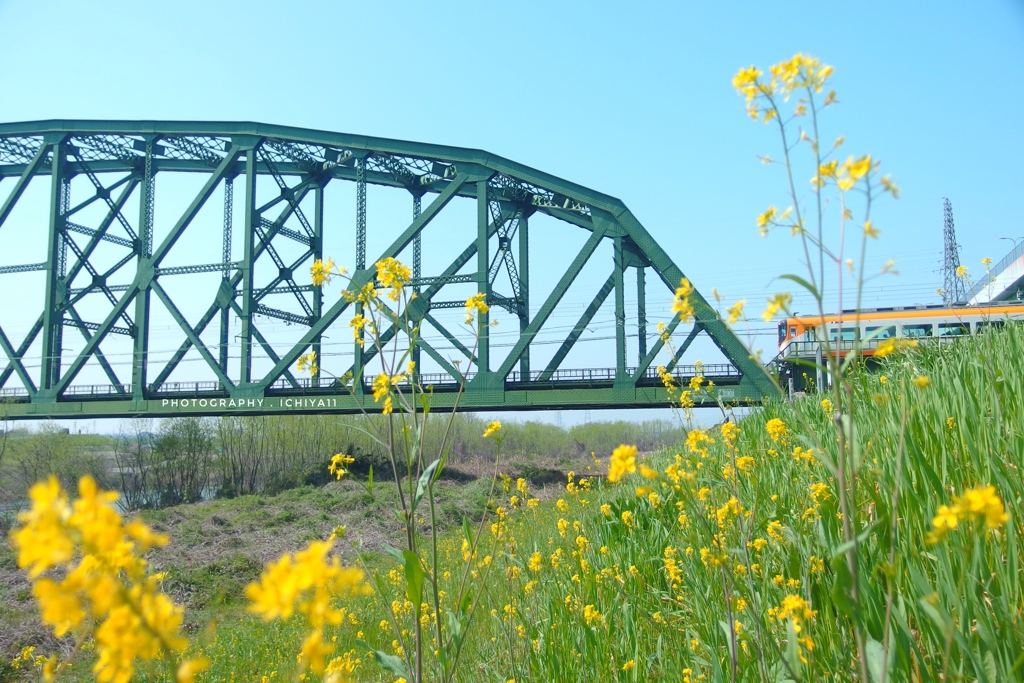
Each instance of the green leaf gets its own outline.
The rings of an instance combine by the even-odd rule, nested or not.
[[[884,647],[879,641],[869,638],[865,646],[865,652],[870,678],[875,683],[881,683],[886,672],[885,652]]]
[[[799,650],[798,635],[795,629],[794,620],[791,618],[787,620],[787,640],[785,654],[786,661],[793,676],[799,677],[801,669],[801,664],[799,656]]]
[[[859,623],[859,614],[856,603],[852,600],[852,575],[849,570],[844,554],[840,554],[833,557],[832,564],[835,576],[831,592],[832,600],[838,612]]]
[[[386,552],[393,557],[400,563],[405,563],[405,559],[401,551],[394,547],[386,543],[382,543],[382,548]]]
[[[789,671],[784,662],[780,658],[768,671],[768,676],[767,680],[776,683],[794,683],[794,679],[789,675]]]
[[[993,653],[989,651],[985,653],[983,660],[983,668],[986,678],[993,683],[999,679],[997,665]]]
[[[412,507],[412,513],[414,514],[430,482],[432,477],[440,462],[439,459],[435,459],[422,473],[418,481],[415,495]]]
[[[844,556],[857,545],[863,545],[875,528],[880,522],[877,520],[865,528],[856,538],[856,541],[852,540],[841,544],[832,551],[832,560]]]
[[[474,542],[473,541],[472,530],[468,518],[464,516],[462,520],[463,526],[464,538],[471,548]]]
[[[736,654],[735,650],[736,640],[730,627],[726,622],[720,620],[719,623],[721,629],[725,637],[726,644],[728,645],[730,653],[730,659],[735,658]]]
[[[927,615],[937,627],[942,637],[946,638],[951,628],[950,621],[946,615],[924,598],[919,600],[919,604]]]
[[[423,586],[423,571],[418,556],[410,550],[406,550],[401,553],[404,557],[404,565],[407,587],[407,596],[416,611],[418,617],[419,615],[422,602]]]
[[[374,480],[374,474],[373,467],[374,466],[370,465],[368,475],[368,485],[367,487],[369,492],[372,493]]]
[[[434,481],[439,480],[444,470],[448,457],[448,452],[444,452],[440,457],[436,473],[434,475]]]
[[[450,609],[446,609],[448,624],[448,629],[452,639],[453,644],[457,645],[461,642],[462,628],[462,623],[456,614]]]
[[[793,274],[783,274],[785,275],[780,275],[778,279],[789,280],[799,285],[812,294],[816,301],[820,302],[821,298],[816,288],[809,282],[805,279]]]
[[[357,640],[357,644],[373,652],[375,658],[378,664],[398,677],[407,679],[409,675],[404,662],[400,657],[386,653],[382,651],[374,649],[368,645],[365,641]]]

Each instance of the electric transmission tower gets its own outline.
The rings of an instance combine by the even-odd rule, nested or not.
[[[960,266],[959,255],[959,246],[956,240],[951,202],[945,197],[943,201],[944,215],[944,265],[943,269],[944,279],[942,291],[944,305],[952,305],[964,298],[965,294],[964,282],[957,272]]]

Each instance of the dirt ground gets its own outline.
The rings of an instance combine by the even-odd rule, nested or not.
[[[357,553],[379,553],[383,544],[398,542],[402,528],[393,513],[394,482],[377,482],[371,495],[361,482],[347,478],[322,487],[304,487],[272,496],[244,496],[233,499],[221,499],[141,513],[142,518],[158,531],[171,537],[168,545],[148,554],[153,571],[165,572],[164,589],[190,613],[212,605],[230,604],[241,599],[245,585],[258,577],[264,565],[287,552],[294,552],[312,540],[326,538],[336,526],[346,526],[346,541],[335,546],[345,562],[355,561]],[[9,659],[25,645],[35,645],[40,652],[70,651],[70,641],[59,641],[40,623],[26,574],[17,567],[13,550],[6,542],[0,546],[0,658]],[[487,502],[495,469],[493,461],[468,458],[449,466],[436,487],[435,504],[439,529],[461,523],[462,517],[479,518]],[[578,461],[560,462],[551,467],[515,461],[501,463],[500,471],[513,481],[521,476],[528,480],[532,494],[544,500],[555,498],[564,490],[567,471],[575,471],[577,477],[597,475],[588,454],[580,454]],[[497,499],[506,495],[499,481],[492,496]]]

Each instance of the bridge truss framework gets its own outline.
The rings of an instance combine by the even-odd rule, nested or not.
[[[324,333],[355,306],[341,297],[328,304],[321,289],[308,284],[308,267],[320,257],[331,218],[325,215],[324,192],[329,183],[354,183],[356,200],[353,290],[373,281],[375,270],[367,257],[367,186],[404,188],[412,198],[412,220],[379,255],[412,260],[415,298],[410,307],[411,320],[430,327],[461,354],[461,366],[423,338],[414,353],[428,358],[441,372],[420,379],[433,388],[435,409],[453,408],[461,378],[467,379],[459,408],[480,410],[665,406],[668,397],[653,367],[665,343],[647,330],[648,272],[671,293],[684,275],[620,200],[482,151],[253,123],[46,121],[0,124],[0,231],[17,229],[47,242],[43,262],[11,263],[11,255],[0,255],[0,276],[39,271],[46,277],[42,291],[7,298],[0,306],[0,396],[8,418],[307,412],[348,413],[379,408],[361,382],[351,392],[327,376],[297,377],[293,371],[298,356],[311,349],[322,357]],[[718,385],[721,399],[747,405],[775,393],[771,380],[698,291],[693,294],[696,321],[681,327],[678,315],[667,324],[670,335],[689,327],[666,365],[684,382],[698,370],[677,363],[698,334],[704,332],[721,351],[726,361],[700,370]],[[613,244],[609,274],[550,359],[539,368],[531,364],[531,345],[600,245]],[[531,309],[530,220],[542,214],[585,231],[584,245],[570,258],[552,290]],[[477,352],[437,320],[436,312],[463,306],[465,298],[446,300],[451,285],[474,286],[491,305],[519,319],[519,333],[504,359],[493,353],[487,315],[481,316]],[[451,250],[449,266],[430,276],[420,272],[423,232],[456,197],[476,201],[475,238]],[[610,295],[615,307],[615,365],[606,369],[564,369],[562,363]],[[221,260],[194,264],[177,244],[215,194],[224,200]],[[169,217],[157,240],[156,178],[187,173],[204,180],[185,209]],[[166,284],[175,277],[219,273],[202,316],[190,322]],[[151,362],[151,313],[158,302],[185,335],[180,347],[159,367]],[[3,307],[36,306],[39,315],[21,340],[3,331]],[[303,332],[285,348],[271,343],[258,327],[261,317],[297,325]],[[626,288],[635,286],[637,358],[627,360]],[[198,351],[208,380],[170,381],[184,358]],[[114,340],[131,348],[131,377],[120,375],[104,353]],[[352,373],[358,378],[373,360],[374,350],[353,344]],[[24,206],[28,188],[43,184],[48,194],[45,213]],[[76,381],[86,366],[102,372],[105,384]],[[76,330],[81,348],[70,352],[66,330]],[[269,367],[254,371],[254,356],[261,352]],[[389,341],[401,333],[393,327],[382,332]],[[242,258],[232,256],[240,232]],[[233,342],[238,346],[237,360],[228,356]],[[508,291],[497,291],[499,274]]]

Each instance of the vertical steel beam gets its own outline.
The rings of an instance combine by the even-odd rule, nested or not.
[[[365,170],[365,157],[356,159],[356,272],[366,269],[366,232],[367,216]],[[354,388],[357,394],[363,394],[363,367],[364,363],[363,346],[365,342],[363,330],[359,329],[354,345],[354,359],[353,363],[354,381]],[[362,315],[364,311],[362,303],[355,303],[355,315]]]
[[[58,271],[60,280],[67,282],[67,262],[68,248],[67,241],[68,237],[64,229],[65,222],[70,214],[70,178],[65,175],[61,179],[62,184],[60,213],[61,217],[61,231],[59,235],[60,246],[59,253],[59,267]]]
[[[366,269],[366,222],[367,216],[365,171],[365,157],[356,160],[356,272]],[[353,366],[354,389],[357,394],[363,394],[363,372],[364,360],[363,347],[365,339],[362,327],[357,332],[353,350],[354,355]],[[362,315],[364,311],[363,305],[357,302],[355,306],[355,315]]]
[[[133,346],[132,379],[133,396],[134,400],[145,400],[148,390],[147,386],[149,326],[151,295],[151,283],[147,282],[143,290],[138,293],[135,300],[135,336]],[[137,271],[141,271],[148,267],[148,261],[151,257],[153,249],[155,204],[155,178],[153,168],[153,139],[148,139],[146,145],[146,155],[143,181],[140,186],[139,243],[139,252],[137,256]]]
[[[357,193],[356,240],[356,270],[362,270],[366,268],[366,216],[367,210],[366,201],[365,158],[356,159],[356,189]]]
[[[637,277],[637,290],[638,294],[637,305],[637,310],[638,318],[637,322],[638,336],[638,365],[642,363],[647,353],[646,310],[646,301],[645,268],[643,265],[636,265]]]
[[[413,247],[413,278],[417,281],[421,276],[421,260],[422,256],[421,243],[421,237],[422,233],[418,232],[414,238]],[[421,213],[421,196],[417,194],[413,196],[413,219],[414,221],[420,217]],[[420,285],[416,284],[414,290],[418,295],[420,292]]]
[[[621,236],[615,236],[614,241],[614,268],[613,272],[615,292],[616,374],[616,381],[623,379],[625,372],[626,356],[624,294],[624,258],[622,240]]]
[[[486,180],[478,180],[476,184],[478,233],[477,240],[477,262],[478,292],[483,294],[486,301],[490,293],[490,285],[488,276],[489,264],[489,245],[487,188],[488,184]],[[489,314],[483,313],[478,316],[479,337],[477,359],[477,369],[479,373],[486,373],[490,372],[489,353]]]
[[[417,232],[413,244],[413,278],[418,282],[414,287],[414,294],[418,297],[421,293],[421,288],[418,281],[422,276],[422,232]],[[421,194],[413,194],[413,221],[416,221],[422,213]],[[419,374],[421,370],[420,364],[421,360],[421,349],[417,342],[412,351],[412,359],[415,364],[415,373]],[[416,335],[417,341],[419,337],[419,331]],[[422,320],[418,326],[422,327]]]
[[[242,319],[239,386],[245,386],[251,383],[252,362],[252,316],[255,303],[253,299],[253,282],[255,262],[254,245],[254,238],[260,217],[256,209],[257,151],[254,147],[245,151],[245,209],[244,250],[242,264]]]
[[[529,261],[529,242],[528,219],[526,211],[522,210],[520,214],[518,230],[518,258],[520,289],[520,335],[525,334],[530,322],[530,309],[529,294],[530,288]],[[530,347],[526,346],[520,360],[520,371],[523,381],[530,381]]]
[[[233,219],[233,177],[227,177],[224,181],[224,201],[223,224],[222,247],[222,262],[223,266],[222,275],[222,279],[228,279],[230,276],[230,269],[232,241]]]
[[[44,315],[40,388],[43,392],[50,392],[60,380],[62,348],[63,314],[62,306],[66,297],[62,291],[66,286],[60,275],[60,253],[63,247],[64,211],[65,204],[64,195],[68,185],[64,182],[65,164],[63,138],[52,144],[51,161],[51,193],[49,209],[49,225],[46,270],[47,276],[45,288]]]
[[[228,294],[233,294],[234,288],[230,283],[230,267],[232,248],[233,222],[233,177],[227,177],[224,181],[224,203],[222,249],[222,262],[223,266],[221,288]],[[219,365],[224,375],[228,373],[231,300],[221,303],[218,356]]]
[[[324,208],[324,184],[319,184],[314,190],[314,211],[313,240],[311,246],[314,261],[323,259],[323,230]],[[320,367],[323,361],[321,356],[322,342],[322,334],[318,334],[313,338],[312,349],[317,356],[316,371],[312,377],[312,384],[315,388],[320,386]],[[323,302],[323,288],[314,288],[312,294],[313,324],[321,318]]]

